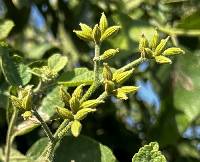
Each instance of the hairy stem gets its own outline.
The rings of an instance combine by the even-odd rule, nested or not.
[[[141,57],[137,59],[124,66],[117,70],[118,71],[125,71],[130,69],[134,67],[147,60],[146,58]]]
[[[100,49],[100,45],[99,44],[95,44],[95,50],[94,65],[94,82],[96,83],[100,82],[100,78],[99,75],[100,77],[99,72],[99,63]]]
[[[100,66],[99,58],[100,54],[100,44],[95,44],[95,55],[93,61],[94,59],[94,81],[93,83],[85,94],[82,98],[80,102],[83,102],[89,98],[100,85],[100,74],[99,70]]]
[[[18,110],[14,107],[13,106],[14,110],[9,124],[8,129],[6,140],[5,156],[5,162],[9,162],[10,154],[11,147],[12,145],[12,140],[13,142],[12,138],[13,130],[16,119],[18,114]]]
[[[35,108],[33,111],[34,116],[37,118],[45,132],[51,143],[54,143],[55,139],[53,136],[53,135],[51,131],[45,122]]]

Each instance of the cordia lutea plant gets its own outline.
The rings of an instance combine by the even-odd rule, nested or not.
[[[151,39],[152,40],[147,40],[145,36],[142,33],[138,49],[140,54],[136,60],[132,60],[127,64],[120,68],[110,67],[109,64],[109,60],[118,55],[120,55],[120,49],[108,49],[104,51],[101,51],[101,47],[103,42],[108,39],[119,31],[121,27],[116,25],[114,26],[109,26],[106,16],[102,13],[99,23],[92,28],[86,24],[80,23],[80,30],[74,30],[74,32],[77,36],[84,41],[92,43],[94,47],[94,54],[93,61],[94,65],[93,74],[93,80],[89,88],[87,84],[81,84],[76,87],[73,92],[67,90],[67,86],[61,84],[59,88],[60,99],[64,104],[64,106],[60,106],[54,103],[58,118],[62,119],[62,122],[53,134],[41,113],[37,112],[43,98],[43,94],[54,85],[58,85],[57,79],[69,60],[64,56],[57,54],[50,56],[46,64],[39,67],[30,67],[28,71],[38,78],[38,85],[29,85],[17,87],[10,87],[10,100],[13,107],[13,111],[9,123],[7,134],[7,138],[5,150],[5,162],[10,162],[10,154],[14,137],[14,126],[17,119],[21,115],[24,120],[34,120],[41,125],[48,139],[48,143],[42,153],[36,161],[44,161],[51,162],[54,160],[54,156],[57,144],[68,134],[77,137],[80,135],[82,127],[82,121],[89,115],[98,111],[97,106],[104,103],[107,98],[111,96],[121,100],[128,100],[128,94],[137,92],[139,87],[132,85],[123,85],[123,83],[130,79],[130,77],[134,75],[135,67],[146,61],[154,61],[159,64],[171,64],[172,62],[169,57],[181,54],[185,54],[183,50],[177,47],[167,47],[167,43],[171,37],[160,39],[159,34],[156,30]],[[132,161],[135,162],[147,161],[158,162],[166,162],[166,160],[159,150],[157,142],[153,142],[140,149],[138,153],[134,155]],[[103,88],[103,93],[96,98],[92,98],[92,96],[98,88]],[[1,48],[12,49],[9,45],[4,42],[1,42]]]

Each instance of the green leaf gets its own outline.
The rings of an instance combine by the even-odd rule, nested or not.
[[[199,110],[200,104],[199,100],[200,84],[200,77],[199,73],[200,69],[200,62],[199,57],[200,51],[199,51],[194,54],[188,54],[181,57],[179,57],[176,68],[174,71],[175,76],[173,84],[174,86],[174,95],[173,97],[174,101],[174,105],[178,113],[177,112],[176,119],[177,125],[179,132],[183,133],[186,128],[200,115],[200,108]]]
[[[132,162],[167,162],[164,156],[159,150],[159,146],[157,142],[153,142],[149,143],[149,145],[146,145],[139,149],[139,152],[134,155],[132,159]]]
[[[19,63],[14,60],[13,59],[9,54],[9,52],[7,48],[0,48],[1,58],[1,67],[6,80],[7,80],[7,82],[14,86],[25,85],[31,80],[32,74],[30,72],[30,68],[26,65],[22,63]]]
[[[70,71],[68,71],[62,74],[59,79],[58,82],[59,84],[63,84],[70,87],[71,86],[77,86],[81,84],[85,84],[89,85],[92,84],[93,80],[93,71],[91,71],[86,68],[75,68],[74,70]]]
[[[48,66],[56,72],[58,72],[64,68],[68,61],[67,57],[66,56],[62,56],[59,54],[55,54],[51,56],[48,60]]]
[[[51,90],[43,100],[40,107],[39,107],[38,111],[41,115],[44,121],[46,121],[50,120],[52,116],[56,113],[56,106],[64,107],[64,103],[61,100],[59,94],[59,87],[55,87],[55,88]],[[16,130],[14,134],[16,136],[24,135],[24,134],[28,133],[40,125],[36,122],[31,120],[27,120],[22,122],[18,125],[17,126],[15,130]]]
[[[10,161],[8,162],[34,162],[28,157],[27,157],[18,151],[14,149],[11,149],[10,157]],[[3,154],[3,151],[0,147],[0,162],[3,162],[4,157],[5,158]]]
[[[14,25],[13,21],[9,20],[3,20],[5,21],[0,21],[0,40],[2,40],[6,38],[14,26]]]
[[[196,30],[200,31],[199,28],[200,30],[200,11],[198,10],[194,12],[192,12],[189,14],[186,15],[188,16],[184,16],[177,25],[178,28],[189,29],[198,29]]]
[[[90,138],[84,136],[80,136],[77,138],[75,138],[71,136],[66,136],[61,142],[56,151],[55,154],[54,162],[69,162],[73,160],[77,162],[117,162],[117,161],[112,152],[107,146],[105,146],[98,142]],[[27,151],[27,156],[34,160],[38,158],[41,154],[45,147],[48,141],[47,138],[43,138],[39,140]]]

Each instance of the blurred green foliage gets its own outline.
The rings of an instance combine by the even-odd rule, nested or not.
[[[134,77],[126,84],[129,85],[141,81],[145,84],[151,81],[153,90],[159,97],[159,106],[156,107],[155,103],[146,102],[143,97],[145,92],[139,91],[140,95],[132,95],[125,103],[111,98],[106,101],[106,103],[99,107],[96,113],[83,122],[83,134],[99,141],[106,146],[97,143],[89,139],[83,140],[87,137],[81,137],[75,143],[71,143],[73,139],[65,140],[66,146],[62,146],[58,150],[63,151],[68,158],[73,158],[74,154],[72,148],[83,155],[87,153],[82,151],[89,148],[94,149],[94,154],[90,152],[88,156],[102,153],[104,156],[108,156],[111,160],[103,160],[96,156],[97,161],[115,161],[115,156],[118,161],[125,162],[131,161],[134,154],[138,151],[140,147],[152,141],[157,141],[163,154],[169,162],[195,162],[200,161],[200,79],[199,73],[200,69],[200,0],[34,0],[30,1],[26,0],[0,0],[0,41],[6,40],[9,46],[2,42],[0,50],[1,65],[0,70],[0,143],[3,149],[5,141],[7,127],[6,116],[8,121],[12,108],[8,101],[8,94],[11,90],[9,85],[16,86],[30,84],[34,84],[38,82],[37,78],[29,72],[29,68],[40,67],[47,63],[47,58],[53,54],[58,53],[68,57],[68,65],[62,74],[59,79],[59,83],[71,87],[78,85],[82,83],[91,84],[93,50],[91,45],[79,40],[72,31],[78,27],[79,22],[83,22],[94,26],[97,22],[102,12],[106,13],[108,20],[113,24],[123,26],[118,35],[111,40],[104,42],[102,51],[107,48],[120,48],[120,53],[109,63],[114,67],[120,67],[132,60],[138,57],[138,42],[142,32],[149,38],[153,35],[155,27],[164,36],[170,35],[172,39],[172,43],[181,47],[186,51],[185,55],[179,57],[174,60],[172,65],[159,65],[153,62],[143,65],[147,67],[143,71],[141,66],[138,68]],[[31,121],[24,121],[20,118],[15,129],[15,134],[17,137],[15,143],[16,148],[23,153],[31,156],[39,141],[27,152],[28,148],[39,139],[44,136],[40,129],[34,129],[38,125]],[[54,131],[61,121],[55,119],[54,103],[58,104],[59,101],[57,88],[53,86],[52,89],[46,92],[45,97],[39,110]],[[13,154],[24,159],[26,157],[18,152]],[[107,145],[112,151],[114,156],[110,151],[104,154]],[[82,141],[85,146],[80,148],[79,146]],[[96,146],[101,152],[95,152]],[[1,158],[2,149],[0,149],[0,162]],[[56,157],[63,156],[63,155],[58,153]],[[147,97],[152,98],[149,92]],[[91,158],[85,161],[91,162]],[[101,90],[96,92],[100,94]],[[77,158],[77,162],[81,160]]]

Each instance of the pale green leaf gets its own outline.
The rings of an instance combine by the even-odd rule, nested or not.
[[[58,81],[59,84],[63,84],[67,86],[77,86],[81,84],[85,84],[89,85],[92,84],[93,80],[93,75],[94,75],[93,71],[91,71],[86,68],[75,68],[74,70],[70,71],[68,71],[62,74]]]
[[[139,152],[134,155],[132,159],[132,162],[167,162],[166,159],[159,150],[159,146],[157,142],[153,142],[149,143],[149,145],[146,145],[139,149]]]
[[[6,38],[14,26],[14,25],[13,21],[9,20],[3,20],[5,21],[0,21],[0,40],[2,40]]]
[[[48,60],[48,64],[49,68],[53,69],[55,72],[58,72],[64,68],[68,61],[67,57],[66,56],[62,56],[59,54],[55,54],[51,56]]]

